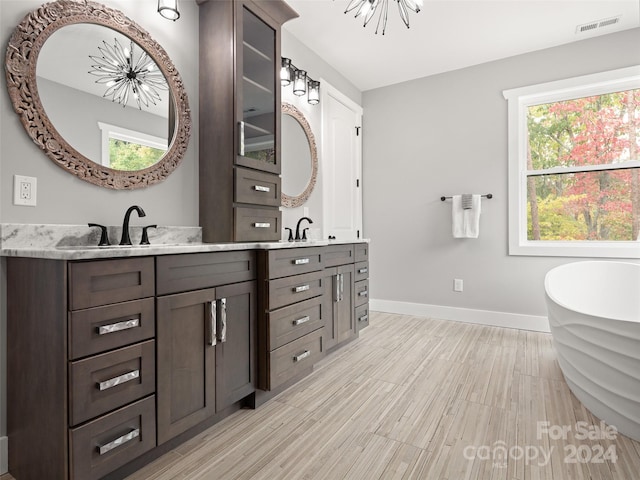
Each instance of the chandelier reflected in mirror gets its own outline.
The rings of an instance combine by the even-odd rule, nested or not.
[[[161,101],[159,90],[168,90],[168,85],[164,76],[150,56],[131,40],[129,48],[123,46],[114,38],[114,45],[109,45],[105,40],[98,48],[101,56],[89,56],[94,63],[89,73],[99,77],[95,82],[99,84],[104,84],[107,88],[102,96],[126,106],[132,96],[141,111],[143,106],[148,107]],[[133,48],[137,46],[138,54]]]
[[[355,18],[362,17],[364,18],[363,26],[366,27],[372,18],[378,13],[378,19],[375,31],[376,35],[381,26],[383,36],[385,33],[388,16],[389,3],[397,2],[400,16],[407,28],[409,28],[409,10],[419,13],[423,5],[423,0],[351,0],[344,12],[345,14],[356,10]]]

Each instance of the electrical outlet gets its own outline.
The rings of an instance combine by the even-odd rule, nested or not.
[[[18,175],[14,175],[14,205],[29,206],[36,206],[37,192],[37,181],[36,177],[31,177]]]
[[[463,290],[463,280],[461,279],[454,279],[454,291],[458,292],[462,292]]]

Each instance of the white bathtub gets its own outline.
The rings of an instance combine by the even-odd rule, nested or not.
[[[572,392],[592,414],[631,438],[640,441],[640,264],[611,261],[581,261],[563,265],[550,270],[545,277],[545,289],[550,327],[560,367]]]

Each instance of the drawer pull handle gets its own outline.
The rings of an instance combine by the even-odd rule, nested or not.
[[[254,228],[270,228],[271,224],[267,222],[256,222],[253,224]]]
[[[361,322],[368,321],[368,314],[366,314],[362,316],[357,319]]]
[[[360,268],[358,271],[359,275],[360,274],[368,273],[368,268],[366,267],[364,268]]]
[[[139,429],[135,429],[130,432],[104,445],[98,447],[99,454],[102,455],[138,437],[140,433]]]
[[[310,289],[310,285],[306,284],[308,285],[303,285],[295,287],[293,290],[296,293],[307,291]]]
[[[293,263],[296,265],[300,265],[309,264],[310,260],[309,258],[297,258],[299,259],[295,259]]]
[[[294,326],[296,326],[307,322],[310,321],[310,316],[306,316],[295,320],[292,322]]]
[[[368,296],[368,290],[365,290],[360,292],[357,294],[361,297],[364,297]]]
[[[98,335],[103,335],[120,331],[129,329],[134,328],[139,326],[139,318],[136,318],[112,324],[104,325],[97,327],[97,331]]]
[[[134,370],[127,373],[110,379],[108,380],[97,383],[99,390],[102,391],[106,390],[135,379],[139,378],[140,374],[139,370]]]
[[[254,185],[253,188],[255,191],[268,193],[271,190],[270,187],[266,186],[258,185]]]
[[[312,354],[311,353],[309,350],[305,350],[304,352],[300,354],[293,357],[293,361],[296,362],[303,360],[303,359],[308,357]]]

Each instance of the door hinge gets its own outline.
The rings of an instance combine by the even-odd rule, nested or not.
[[[356,181],[356,187],[359,188],[360,186],[360,181],[358,178]]]
[[[355,127],[356,129],[356,134],[358,137],[360,132],[361,126],[357,126]]]
[[[357,230],[357,237],[359,240],[360,236],[360,230]]]

